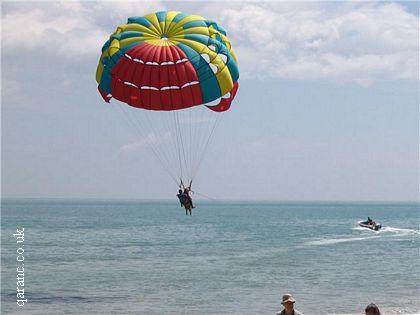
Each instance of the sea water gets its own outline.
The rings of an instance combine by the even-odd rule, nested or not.
[[[374,301],[384,314],[414,314],[420,311],[419,204],[285,203],[215,202],[196,201],[192,216],[186,216],[178,202],[51,200],[2,200],[1,267],[1,314],[229,314],[272,314],[281,309],[281,296],[285,293],[292,293],[296,299],[296,308],[306,314],[363,314],[366,305]],[[17,250],[21,244],[16,243],[15,230],[24,228],[24,293],[27,300],[24,306],[17,306]],[[377,232],[358,227],[357,221],[365,220],[368,216],[381,223],[383,228]]]

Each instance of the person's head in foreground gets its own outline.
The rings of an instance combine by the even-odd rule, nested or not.
[[[284,310],[277,314],[284,315],[300,315],[302,314],[298,311],[294,309],[294,306],[295,300],[291,294],[284,294],[282,298],[282,300],[281,304],[283,305],[284,309]]]
[[[368,305],[365,309],[365,315],[379,315],[381,314],[379,310],[378,306],[372,303]]]

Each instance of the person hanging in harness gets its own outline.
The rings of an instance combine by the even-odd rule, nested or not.
[[[191,196],[189,194],[190,190],[189,186],[188,188],[185,188],[183,194],[186,195],[187,199],[187,201],[191,206],[191,208],[195,208],[195,206],[193,204]]]
[[[192,216],[191,206],[188,200],[188,196],[186,194],[185,195],[181,189],[178,192],[177,196],[180,202],[182,208],[183,207],[184,207],[186,212],[186,215],[188,215],[188,211]]]
[[[186,202],[187,198],[186,197],[183,193],[182,189],[179,189],[177,196],[180,202],[181,207],[183,207],[185,202]]]
[[[192,214],[191,209],[196,207],[193,204],[191,196],[189,195],[191,184],[190,182],[190,186],[185,188],[181,180],[180,188],[178,192],[177,196],[180,202],[182,208],[183,207],[184,207],[186,211],[186,216],[188,213]],[[181,187],[184,187],[184,191],[182,191]]]

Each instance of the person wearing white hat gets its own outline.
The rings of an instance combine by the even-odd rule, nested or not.
[[[276,313],[276,315],[303,315],[302,313],[294,309],[294,306],[295,300],[291,294],[284,294],[282,298],[282,300],[281,304],[283,305],[284,309],[280,312]]]

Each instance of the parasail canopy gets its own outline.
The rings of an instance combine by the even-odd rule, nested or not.
[[[236,56],[224,29],[214,22],[197,15],[192,15],[174,11],[150,13],[142,17],[129,17],[126,25],[120,25],[103,46],[96,74],[99,92],[107,103],[113,98],[142,111],[136,114],[131,110],[123,108],[130,125],[138,126],[140,130],[139,134],[142,139],[146,139],[156,156],[175,179],[183,179],[185,183],[192,180],[204,153],[220,117],[211,114],[203,115],[203,109],[216,115],[229,109],[237,91],[239,74]],[[171,165],[175,159],[180,170],[175,174]],[[173,152],[166,148],[173,144]]]

